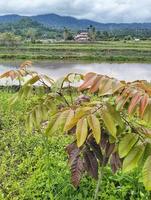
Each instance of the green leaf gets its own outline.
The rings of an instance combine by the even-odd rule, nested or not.
[[[109,104],[107,104],[107,109],[110,114],[112,117],[115,123],[121,127],[122,128],[124,128],[124,124],[120,115],[120,112],[116,110],[115,106],[113,106]]]
[[[144,146],[142,145],[137,145],[133,148],[132,148],[128,155],[126,156],[123,162],[123,172],[128,172],[132,170],[138,166],[138,163],[142,156],[144,151]]]
[[[39,75],[35,75],[35,76],[29,79],[24,85],[28,85],[28,84],[32,85],[38,81],[40,79]]]
[[[88,131],[88,127],[86,118],[83,118],[79,120],[77,124],[76,131],[77,145],[79,147],[83,145],[87,137]]]
[[[132,133],[127,133],[121,140],[119,144],[119,149],[118,147],[119,153],[120,158],[121,158],[125,157],[136,143],[138,139],[138,135],[137,137],[136,134]]]
[[[148,123],[147,124],[151,125],[151,116],[150,118],[151,114],[151,101],[150,101],[146,109],[145,110],[144,114],[143,119],[144,120]]]
[[[115,139],[116,137],[116,131],[117,133],[116,125],[114,119],[110,114],[107,109],[103,109],[105,110],[102,110],[102,118],[106,127],[110,133]]]
[[[143,175],[143,182],[146,189],[147,190],[151,191],[151,156],[149,156],[146,161],[145,163],[142,171]]]
[[[146,143],[144,152],[142,157],[139,163],[139,167],[142,168],[144,164],[147,159],[151,154],[151,143],[147,142],[149,143]]]
[[[79,107],[81,108],[77,108],[76,111],[71,110],[67,118],[66,125],[65,123],[64,131],[68,131],[74,127],[77,123],[79,120],[80,119],[88,113],[92,108],[90,107]]]
[[[64,111],[60,113],[56,114],[56,116],[50,120],[49,124],[46,130],[46,135],[51,135],[58,131],[60,131],[62,134],[64,126],[67,119],[68,113],[69,115],[69,110],[65,110],[67,111]]]
[[[89,115],[88,118],[88,123],[89,125],[92,130],[93,135],[98,145],[99,141],[100,143],[101,136],[101,132],[100,123],[98,119],[95,115]]]

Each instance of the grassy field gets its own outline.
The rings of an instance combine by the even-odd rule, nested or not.
[[[117,42],[109,41],[101,41],[103,42],[93,43],[88,43],[84,44],[82,43],[64,43],[42,44],[27,44],[16,47],[5,47],[1,46],[0,49],[0,59],[42,59],[53,60],[57,59],[61,60],[78,60],[99,61],[122,62],[151,62],[151,41],[138,41],[140,42],[130,41],[125,42],[123,41],[115,41]]]
[[[32,105],[30,101],[16,103],[11,110],[9,106],[9,99],[12,95],[12,93],[8,91],[1,91],[0,92],[0,200],[53,200],[92,200],[94,195],[94,190],[96,186],[96,182],[89,177],[82,179],[80,187],[78,189],[74,189],[70,182],[70,173],[69,168],[67,165],[67,156],[64,149],[69,142],[71,138],[61,135],[55,135],[47,140],[38,132],[32,133],[30,134],[26,132],[24,124],[26,114]],[[104,176],[99,195],[99,200],[150,200],[151,198],[150,193],[145,190],[142,183],[140,183],[137,171],[125,175],[120,172],[114,175],[113,176],[108,166],[104,172]]]

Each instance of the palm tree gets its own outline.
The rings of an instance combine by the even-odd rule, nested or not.
[[[63,36],[65,42],[68,38],[69,32],[67,28],[65,26],[64,29]]]

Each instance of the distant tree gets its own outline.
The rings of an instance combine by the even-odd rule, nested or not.
[[[96,28],[92,25],[90,25],[87,29],[89,37],[91,41],[95,41],[96,39],[96,34],[97,36],[96,32]]]
[[[63,37],[64,41],[71,40],[75,39],[74,38],[73,35],[71,31],[65,27],[64,26]]]
[[[1,33],[0,36],[0,45],[11,46],[16,46],[21,43],[21,37],[20,36],[16,36],[15,34],[8,32],[4,33]]]
[[[35,43],[37,33],[36,29],[32,28],[29,28],[26,34],[28,36],[26,37],[30,39],[32,43]]]

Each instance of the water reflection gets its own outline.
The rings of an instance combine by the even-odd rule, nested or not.
[[[114,77],[121,80],[131,81],[141,79],[151,81],[151,64],[130,63],[121,64],[105,63],[62,63],[56,62],[58,63],[42,62],[36,62],[31,69],[31,70],[36,71],[40,73],[49,75],[51,77],[56,79],[65,75],[71,72],[82,73],[84,74],[91,71],[102,74],[106,74],[106,75]],[[2,73],[10,69],[16,68],[20,63],[16,63],[10,62],[11,63],[6,63],[0,64],[0,73]]]

